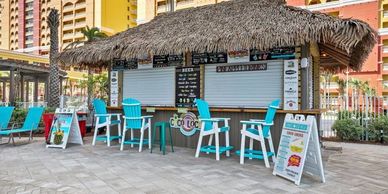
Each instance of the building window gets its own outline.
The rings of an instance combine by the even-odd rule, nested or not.
[[[31,42],[30,44],[26,44],[25,47],[28,48],[32,48],[33,46],[33,44]]]

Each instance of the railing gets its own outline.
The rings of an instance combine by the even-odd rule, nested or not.
[[[0,106],[9,106],[11,104],[8,102],[0,102]]]
[[[16,102],[15,105],[16,108],[22,108],[26,109],[32,107],[47,107],[47,102]]]
[[[83,3],[77,3],[75,6],[76,9],[81,8],[87,7],[86,6],[86,2],[81,2]]]
[[[63,18],[65,20],[72,19],[73,18],[73,14],[68,14],[70,15],[64,15]]]
[[[383,80],[385,81],[381,82],[383,83],[383,87],[384,89],[388,89],[388,81]]]
[[[322,115],[321,113],[320,129],[322,137],[335,137],[336,134],[332,127],[336,120],[343,119],[351,119],[359,123],[363,129],[363,135],[360,140],[367,140],[370,138],[368,134],[368,125],[370,124],[371,120],[381,116],[388,116],[388,96],[378,96],[358,95],[354,95],[347,98],[345,96],[333,97],[321,97],[321,108],[326,110]]]
[[[87,97],[85,96],[63,96],[62,94],[60,101],[60,108],[73,108],[77,111],[86,112],[88,112]]]

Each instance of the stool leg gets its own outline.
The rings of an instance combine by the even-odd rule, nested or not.
[[[162,150],[162,128],[160,125],[159,130],[159,146],[161,152]]]
[[[152,154],[153,144],[155,142],[156,130],[156,126],[154,126],[153,131],[151,145],[151,151],[150,151]]]
[[[162,139],[161,137],[162,141],[161,139],[162,143],[162,147],[163,155],[165,155],[165,151],[166,147],[165,149],[166,145],[165,146],[166,142],[165,132],[166,133],[165,125],[163,125],[162,130]]]
[[[170,126],[168,126],[170,135],[170,144],[172,152],[174,152],[173,143],[172,135],[172,131]]]

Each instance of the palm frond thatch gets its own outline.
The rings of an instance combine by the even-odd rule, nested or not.
[[[251,48],[256,48],[264,50],[276,47],[294,46],[312,42],[331,45],[347,53],[349,57],[348,64],[354,69],[359,69],[371,51],[376,41],[376,33],[367,23],[353,19],[340,19],[320,13],[314,13],[310,11],[285,5],[282,0],[234,0],[212,5],[186,9],[170,13],[161,14],[149,22],[127,30],[114,36],[99,40],[85,46],[65,51],[60,54],[59,59],[64,64],[93,64],[110,61],[115,58],[135,58],[150,54],[175,54],[189,51],[204,52],[212,52]]]

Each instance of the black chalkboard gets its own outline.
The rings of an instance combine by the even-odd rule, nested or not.
[[[183,59],[184,61],[183,54],[179,55],[168,55],[168,65],[171,66],[182,66],[183,64]]]
[[[200,67],[196,66],[197,67],[177,67],[176,70],[176,75],[175,79],[176,83],[176,95],[175,97],[176,107],[193,107],[194,105],[194,101],[196,98],[200,98],[201,85],[200,80]]]
[[[154,55],[153,58],[153,68],[163,67],[167,67],[168,65],[168,55]]]
[[[218,52],[220,53],[192,53],[192,63],[193,65],[206,64],[225,63],[227,63],[227,54],[222,52]]]
[[[133,69],[137,69],[137,60],[135,59],[126,60],[124,59],[114,59],[112,65],[112,70],[122,70]]]

